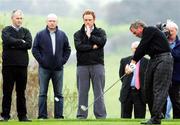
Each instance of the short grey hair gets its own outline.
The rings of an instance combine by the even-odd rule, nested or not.
[[[129,29],[131,30],[131,28],[132,28],[136,29],[140,26],[144,28],[146,26],[145,22],[144,22],[141,20],[135,20],[137,21],[132,22]]]
[[[16,16],[14,15],[19,14],[23,16],[24,15],[22,10],[18,9],[14,10],[13,10],[11,14],[11,17]]]
[[[50,13],[49,15],[48,13],[47,20],[51,19],[52,20],[56,20],[56,22],[58,18],[56,14],[52,13]]]
[[[166,28],[176,28],[177,32],[178,30],[178,25],[171,20],[168,19],[166,24]]]

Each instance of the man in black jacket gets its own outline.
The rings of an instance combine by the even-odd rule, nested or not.
[[[146,95],[148,102],[148,103],[150,110],[151,115],[151,119],[145,122],[142,122],[142,124],[161,124],[161,120],[162,116],[161,117],[163,107],[166,101],[168,94],[169,87],[171,83],[173,66],[173,59],[170,52],[170,49],[167,38],[166,38],[165,34],[155,27],[151,26],[146,26],[144,22],[138,20],[133,23],[132,23],[130,27],[130,31],[136,36],[141,38],[140,44],[136,50],[131,62],[126,71],[127,74],[130,74],[135,68],[135,64],[146,54],[147,54],[151,57],[147,67],[147,72],[145,78],[145,87]]]
[[[143,57],[136,66],[136,70],[131,74],[127,75],[122,79],[121,78],[122,84],[120,95],[121,109],[121,118],[131,118],[133,109],[134,109],[134,117],[137,118],[145,118],[146,109],[146,105],[144,91],[144,81],[145,71],[148,63],[148,59]],[[122,77],[125,73],[126,65],[131,61],[132,57],[133,56],[127,56],[129,57],[122,58],[120,62],[119,77]],[[139,44],[139,41],[136,41],[131,44],[131,49],[134,55],[134,53]]]
[[[25,92],[27,81],[27,68],[29,60],[28,56],[28,52],[27,50],[31,48],[32,44],[32,38],[31,34],[27,28],[22,27],[23,14],[21,10],[14,10],[11,17],[12,21],[12,25],[10,26],[5,27],[2,31],[3,48],[2,59],[2,65],[3,85],[3,95],[2,106],[1,121],[8,121],[10,118],[10,112],[12,97],[12,93],[15,82],[16,84],[16,92],[17,98],[16,96],[17,102],[17,109],[19,121],[31,121],[29,120],[28,120],[26,115],[27,113],[26,105]]]
[[[62,93],[63,85],[63,66],[67,61],[69,58],[71,50],[69,44],[68,39],[66,35],[62,30],[58,29],[58,19],[56,15],[52,13],[47,16],[47,24],[46,28],[36,34],[36,36],[34,40],[32,51],[33,55],[38,62],[39,64],[39,80],[40,84],[39,101],[39,105],[38,103],[39,108],[38,119],[46,119],[48,118],[47,107],[47,95],[50,78],[52,81],[54,92],[54,118],[58,119],[62,119],[64,118],[63,113],[63,97]]]
[[[106,34],[104,30],[100,28],[97,28],[95,24],[95,14],[94,12],[90,10],[86,10],[83,14],[83,19],[84,23],[80,30],[77,31],[74,35],[75,49],[76,47],[77,53],[77,77],[78,97],[78,107],[77,118],[82,119],[86,119],[88,115],[88,111],[83,111],[80,107],[81,105],[88,106],[88,94],[90,87],[90,82],[92,82],[92,85],[94,93],[94,99],[95,99],[101,95],[102,95],[104,91],[105,81],[104,59],[104,46],[106,42]],[[94,114],[96,118],[106,118],[106,110],[104,102],[104,98],[103,96],[96,101],[95,100],[94,107]]]

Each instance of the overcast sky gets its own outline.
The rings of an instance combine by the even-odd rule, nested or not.
[[[86,0],[66,0],[68,1],[74,5],[78,5],[80,3],[86,2]],[[122,1],[123,0],[98,0],[99,3],[99,1],[103,4],[102,5],[109,3],[108,2],[118,1]]]

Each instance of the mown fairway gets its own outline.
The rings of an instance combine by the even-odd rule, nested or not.
[[[125,119],[114,119],[98,120],[75,120],[72,119],[68,120],[42,120],[44,121],[38,120],[33,120],[33,122],[27,123],[23,122],[19,122],[15,120],[11,120],[8,122],[0,122],[0,125],[22,125],[26,124],[31,125],[140,125],[140,122],[143,120],[139,119],[135,120],[131,119],[132,120],[128,119],[124,120]],[[180,120],[163,120],[162,123],[162,125],[178,125],[180,124]]]

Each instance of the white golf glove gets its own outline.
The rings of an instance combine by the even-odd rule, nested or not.
[[[130,63],[129,67],[131,68],[132,72],[136,69],[136,64],[132,63]]]
[[[128,64],[127,64],[125,68],[125,73],[128,74],[132,73],[136,68],[136,64],[132,63]]]

